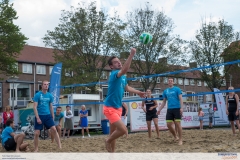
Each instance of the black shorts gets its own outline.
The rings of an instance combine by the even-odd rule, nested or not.
[[[152,113],[148,113],[147,111],[146,116],[146,121],[151,121],[155,118],[158,118],[158,116],[156,112]]]
[[[16,144],[17,145],[13,137],[11,138],[10,138],[4,143],[4,147],[7,151],[14,150],[15,152],[16,148]]]
[[[167,109],[166,120],[167,122],[171,122],[175,120],[176,121],[181,121],[181,119],[180,108],[176,108],[172,109]]]
[[[236,112],[229,112],[228,119],[229,121],[233,121],[237,120]]]
[[[213,121],[213,117],[209,117],[209,123],[212,123]]]

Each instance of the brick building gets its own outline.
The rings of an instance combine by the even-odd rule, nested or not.
[[[53,56],[53,49],[26,45],[17,59],[17,63],[18,69],[21,73],[18,77],[17,81],[13,82],[8,77],[0,76],[5,79],[0,82],[0,90],[1,94],[0,96],[1,100],[0,105],[0,111],[3,111],[6,105],[14,106],[14,108],[21,108],[26,107],[27,103],[32,100],[32,98],[36,92],[41,89],[41,84],[43,80],[50,80],[51,71],[55,63],[56,63]],[[199,92],[204,92],[209,91],[206,87],[206,83],[200,81],[196,73],[189,72],[176,76],[179,76],[175,78],[172,74],[175,84],[181,88],[186,94],[193,94]],[[157,84],[152,92],[161,94],[164,89],[168,86],[168,77],[158,77]],[[207,101],[212,101],[212,95],[203,95],[205,96],[191,97],[187,97],[189,101],[197,100],[201,103]],[[103,72],[101,77],[101,81],[107,81],[108,78],[111,71],[108,65]],[[144,90],[141,87],[140,82],[142,79],[137,80],[132,80],[128,82],[131,86],[140,90]],[[106,97],[108,84],[100,86],[102,90],[101,95],[102,97]],[[133,69],[130,69],[127,75],[128,78],[134,77]],[[124,96],[134,96],[125,91]],[[62,73],[62,76],[67,76],[67,73]],[[184,70],[191,67],[183,67]],[[191,66],[192,69],[196,66]]]

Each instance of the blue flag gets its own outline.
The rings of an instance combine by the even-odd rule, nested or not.
[[[61,75],[62,67],[62,63],[59,63],[55,64],[52,70],[50,80],[49,92],[53,95],[54,99],[53,100],[53,104],[52,102],[54,110],[56,109],[56,104],[59,104],[60,92],[60,86],[59,88],[61,81]]]

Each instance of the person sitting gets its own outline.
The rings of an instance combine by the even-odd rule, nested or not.
[[[2,135],[2,144],[4,148],[8,151],[13,150],[17,152],[23,151],[28,149],[27,148],[29,144],[25,142],[24,144],[23,142],[23,138],[24,140],[25,134],[23,133],[17,134],[13,132],[14,123],[13,119],[8,119],[6,122],[6,128],[3,130]]]

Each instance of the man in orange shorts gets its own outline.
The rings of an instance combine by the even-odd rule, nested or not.
[[[122,101],[123,95],[125,90],[139,95],[141,98],[145,97],[145,93],[137,90],[127,85],[126,75],[125,75],[129,68],[131,63],[132,59],[136,52],[136,48],[132,48],[129,56],[124,65],[122,66],[121,62],[118,58],[114,56],[109,58],[108,63],[110,67],[112,70],[111,74],[109,78],[108,87],[108,93],[106,99],[104,103],[103,111],[105,116],[109,119],[110,123],[110,134],[108,138],[105,141],[106,148],[108,152],[113,152],[115,151],[115,147],[116,139],[125,134],[127,135],[128,133],[126,128],[124,124],[121,120],[122,108]]]

